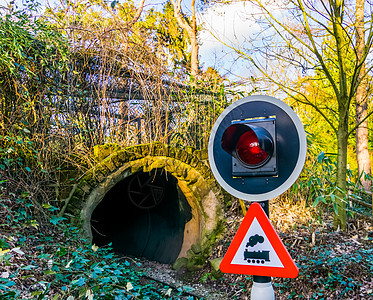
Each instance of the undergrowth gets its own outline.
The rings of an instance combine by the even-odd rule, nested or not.
[[[305,209],[303,202],[293,202],[287,197],[283,196],[270,203],[270,219],[286,248],[299,269],[299,276],[295,278],[272,278],[276,299],[326,299],[373,299],[373,227],[368,219],[356,218],[349,218],[347,231],[334,231],[333,226],[333,209],[329,207],[324,207],[322,223],[317,217],[316,209]],[[231,299],[247,299],[251,289],[253,280],[252,276],[233,274],[225,274],[220,280],[211,276],[211,270],[206,267],[200,277],[203,282],[214,286],[218,289],[222,288],[229,293]],[[242,220],[242,212],[238,201],[234,201],[226,216],[230,225],[227,229],[224,239],[222,239],[214,250],[213,257],[220,257],[224,255]],[[304,214],[309,215],[306,219]]]
[[[42,205],[44,219],[49,221],[35,220],[33,213],[34,204],[28,193],[8,193],[2,188],[0,206],[0,212],[3,221],[0,227],[0,299],[143,299],[194,299],[181,288],[177,289],[151,280],[140,270],[140,262],[132,258],[116,256],[109,248],[99,248],[80,238],[77,228],[72,226],[63,218],[57,216],[58,209],[52,205],[46,204]],[[4,180],[1,185],[5,184]]]
[[[316,230],[306,226],[298,229],[298,236],[303,238],[298,243],[294,243],[294,237],[285,244],[291,255],[296,262],[300,271],[299,276],[295,279],[276,279],[275,285],[276,289],[279,293],[286,293],[289,299],[366,299],[373,297],[373,232],[371,232],[372,227],[368,227],[370,230],[366,230],[362,227],[358,229],[347,232],[338,232],[332,231],[330,227],[325,226]],[[299,234],[303,230],[310,234]]]

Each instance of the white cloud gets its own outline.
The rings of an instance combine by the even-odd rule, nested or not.
[[[240,59],[239,57],[231,47],[238,49],[252,49],[251,43],[256,46],[260,46],[262,40],[256,39],[256,35],[264,29],[260,21],[263,17],[259,8],[247,1],[238,1],[225,4],[217,4],[210,7],[198,16],[199,23],[203,29],[200,33],[199,37],[200,43],[200,61],[205,67],[212,66],[220,71],[223,76],[225,72],[231,78],[242,79],[250,77],[251,75],[255,76],[255,72],[248,60]],[[266,8],[276,17],[280,19],[285,17],[283,15],[286,11],[286,7],[283,3],[283,0],[271,0],[266,3]],[[266,31],[268,35],[271,31]]]
[[[212,66],[224,72],[224,70],[242,74],[247,74],[247,63],[237,60],[237,56],[233,50],[223,44],[234,46],[244,46],[252,35],[260,30],[260,25],[250,16],[259,11],[248,2],[234,2],[229,4],[219,4],[209,7],[206,11],[199,15],[199,22],[203,29],[200,33],[199,39],[201,43],[200,52],[200,61],[206,66]]]
[[[247,17],[255,12],[253,6],[245,2],[234,2],[230,4],[218,4],[209,8],[206,12],[200,15],[199,19],[203,27],[203,29],[200,35],[204,50],[209,50],[214,48],[221,44],[214,36],[229,44],[235,43],[244,42],[247,37],[261,28],[253,19]]]

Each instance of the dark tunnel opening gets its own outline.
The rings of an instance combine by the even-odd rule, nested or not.
[[[138,172],[117,183],[104,197],[92,213],[91,224],[93,243],[99,246],[104,246],[112,243],[113,250],[118,253],[138,257],[144,257],[150,260],[170,264],[174,262],[178,256],[183,245],[185,224],[192,219],[192,210],[186,198],[179,188],[176,178],[162,169],[155,169],[150,172]]]

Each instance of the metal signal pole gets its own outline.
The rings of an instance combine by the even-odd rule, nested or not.
[[[265,276],[260,276],[254,275],[253,278],[253,284],[251,292],[251,300],[275,300],[275,296],[274,291],[271,280],[271,277]],[[269,201],[268,200],[264,201],[258,202],[262,207],[267,216],[269,217]]]

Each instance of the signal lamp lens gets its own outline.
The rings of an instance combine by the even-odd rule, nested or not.
[[[262,149],[259,144],[259,141],[257,136],[253,130],[249,130],[241,135],[237,143],[237,154],[241,161],[249,165],[253,165],[253,166],[261,164],[265,162],[268,156],[268,153]]]

